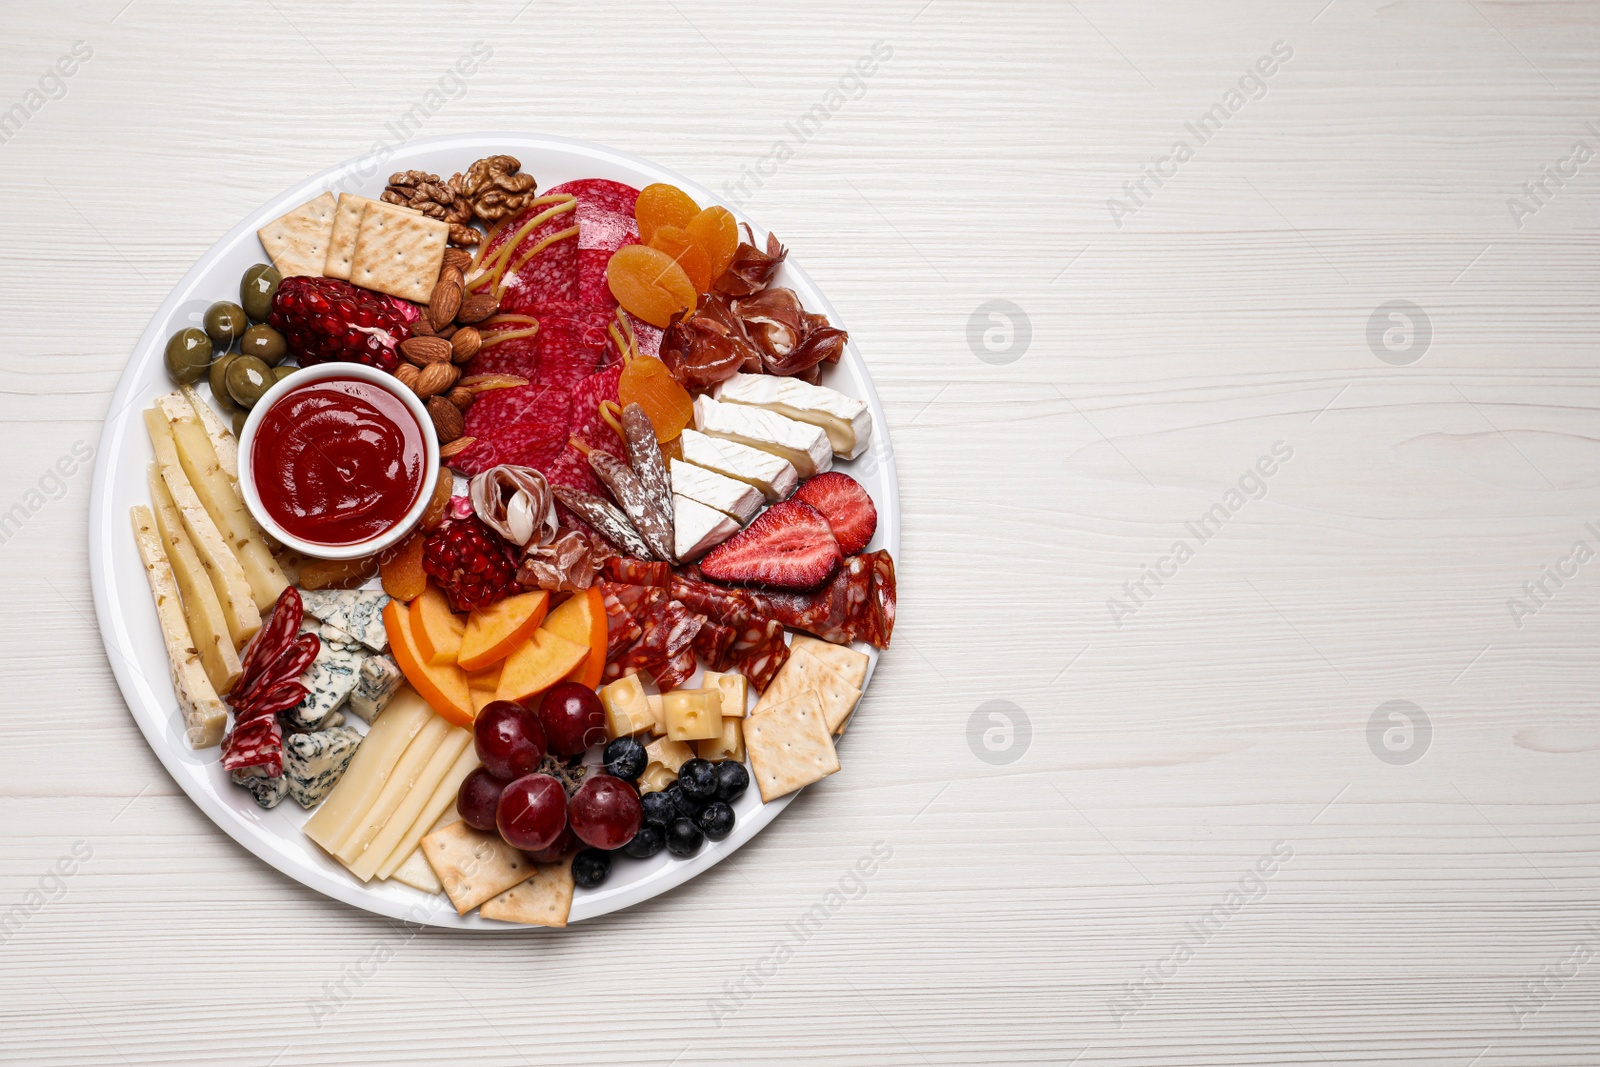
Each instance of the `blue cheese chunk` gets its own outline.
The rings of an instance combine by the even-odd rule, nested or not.
[[[310,733],[297,734],[284,738],[284,774],[288,795],[304,808],[311,808],[321,802],[333,788],[344,773],[362,740],[361,734],[352,727],[337,727]]]
[[[356,687],[362,663],[371,655],[364,651],[352,651],[324,643],[310,666],[298,681],[309,690],[308,696],[299,704],[283,713],[282,721],[289,730],[299,731],[318,729],[334,711],[344,704]]]
[[[259,806],[265,809],[271,809],[277,806],[289,792],[289,785],[285,776],[266,777],[253,774],[248,771],[231,771],[230,776],[233,782],[247,790]]]
[[[313,616],[305,615],[299,632],[315,634],[323,644],[348,650],[355,650],[364,647],[362,643],[352,635],[331,624],[320,621]]]
[[[362,664],[356,686],[349,697],[349,710],[369,724],[378,717],[404,682],[403,674],[393,659],[387,656],[369,656]]]
[[[301,594],[304,612],[352,636],[373,651],[382,652],[387,651],[388,639],[381,612],[391,597],[379,590],[330,590],[306,591]]]

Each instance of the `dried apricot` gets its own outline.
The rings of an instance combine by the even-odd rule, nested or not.
[[[418,530],[401,542],[380,554],[379,570],[383,591],[395,599],[409,602],[424,592],[427,585],[427,575],[422,566],[425,534]]]
[[[708,293],[716,276],[712,274],[710,262],[705,253],[683,228],[673,225],[665,225],[658,228],[648,244],[672,257],[685,272],[698,293]]]
[[[725,207],[713,206],[701,211],[685,225],[686,232],[703,251],[710,266],[713,282],[727,270],[739,245],[739,230],[733,215]]]
[[[431,498],[420,521],[421,529],[431,532],[437,530],[443,521],[453,493],[453,477],[448,470],[441,469]]]
[[[680,189],[670,184],[656,183],[646,186],[640,193],[635,204],[635,214],[638,225],[641,243],[651,244],[654,233],[663,225],[683,227],[701,211],[696,202]]]
[[[623,370],[618,383],[618,401],[623,407],[636,402],[651,419],[659,443],[675,440],[692,419],[694,409],[692,399],[684,387],[675,380],[664,363],[652,356],[630,359]]]
[[[696,290],[688,276],[673,258],[664,252],[642,245],[626,245],[616,251],[607,263],[606,276],[611,293],[627,312],[659,328],[667,328],[679,313],[694,310],[696,303]]]
[[[377,557],[369,556],[353,560],[310,560],[300,569],[297,584],[301,590],[350,589],[359,587],[377,571]]]

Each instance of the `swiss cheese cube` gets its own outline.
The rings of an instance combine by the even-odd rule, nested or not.
[[[675,741],[689,741],[713,738],[721,734],[721,709],[722,699],[720,690],[693,689],[679,689],[662,695],[662,705],[668,739]]]
[[[611,738],[631,735],[643,732],[654,731],[656,721],[650,710],[640,677],[635,674],[617,680],[600,690],[601,701],[606,713],[608,731]]]
[[[705,671],[703,674],[702,687],[706,689],[716,689],[722,694],[721,713],[724,718],[741,718],[745,716],[748,704],[748,680],[743,674],[732,672],[724,672]]]
[[[745,748],[743,739],[742,722],[741,718],[723,718],[721,731],[717,737],[697,741],[696,746],[698,757],[714,762],[731,759],[742,763],[745,758]]]

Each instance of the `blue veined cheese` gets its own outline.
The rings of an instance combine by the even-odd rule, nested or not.
[[[718,401],[758,407],[792,419],[819,427],[826,433],[834,454],[845,459],[854,459],[866,450],[873,426],[866,403],[830,388],[811,384],[796,378],[775,375],[739,373],[719,384],[713,394]]]
[[[697,502],[727,515],[741,525],[750,521],[763,505],[763,495],[754,486],[673,457],[670,461],[670,474],[673,493]]]
[[[325,643],[320,648],[310,667],[297,680],[309,690],[307,697],[299,704],[283,713],[282,720],[288,730],[305,731],[319,728],[330,715],[344,704],[356,687],[363,662],[370,657],[370,653],[339,648]]]
[[[764,408],[721,402],[702,394],[694,402],[695,429],[706,435],[743,444],[780,457],[794,466],[800,478],[807,479],[832,468],[833,449],[826,432],[820,427],[792,419]]]
[[[381,613],[391,597],[379,590],[363,590],[323,590],[301,592],[303,607],[306,613],[349,634],[374,651],[385,652],[389,642]]]
[[[345,649],[352,650],[364,647],[361,641],[352,635],[329,623],[321,622],[314,616],[308,614],[303,618],[299,633],[311,633],[317,636],[323,644]]]
[[[349,707],[351,712],[370,724],[378,717],[404,682],[404,675],[393,659],[387,656],[370,656],[362,663],[356,687],[349,696]]]
[[[353,728],[343,726],[288,736],[284,739],[283,778],[287,783],[287,794],[305,809],[313,807],[324,799],[343,775],[362,740],[362,735]]]
[[[289,784],[284,776],[268,777],[257,775],[248,770],[231,772],[230,777],[234,783],[243,787],[250,793],[257,804],[265,809],[271,809],[277,806],[289,792]]]

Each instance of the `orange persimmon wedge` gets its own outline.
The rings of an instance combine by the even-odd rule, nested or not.
[[[664,330],[681,313],[694,311],[698,294],[687,274],[669,254],[645,245],[625,245],[613,253],[606,266],[607,283],[612,294],[627,312]]]
[[[464,671],[478,671],[502,660],[525,641],[529,633],[545,620],[549,603],[549,591],[538,590],[503,599],[488,607],[470,613],[458,652],[457,663]]]
[[[428,664],[422,657],[410,625],[410,613],[400,601],[392,600],[384,606],[383,617],[392,655],[411,686],[441,717],[457,726],[470,726],[476,718],[466,674],[454,665],[434,666]]]
[[[535,628],[527,640],[504,661],[497,689],[497,699],[510,700],[526,704],[564,678],[588,656],[590,647],[566,639],[548,630]]]
[[[587,645],[589,651],[584,661],[572,670],[564,680],[577,682],[591,689],[598,687],[603,675],[608,638],[608,623],[603,596],[598,588],[592,587],[579,592],[549,613],[542,624],[542,628],[575,643]]]
[[[641,190],[635,205],[635,214],[642,244],[652,244],[653,235],[663,226],[684,227],[701,211],[696,202],[678,187],[664,183],[654,183]]]
[[[485,706],[497,699],[498,684],[502,669],[502,664],[496,663],[482,670],[470,672],[466,674],[474,718],[481,714]]]
[[[451,611],[448,601],[442,591],[431,585],[411,602],[409,611],[411,628],[424,661],[433,666],[456,665],[466,624],[465,619]]]

